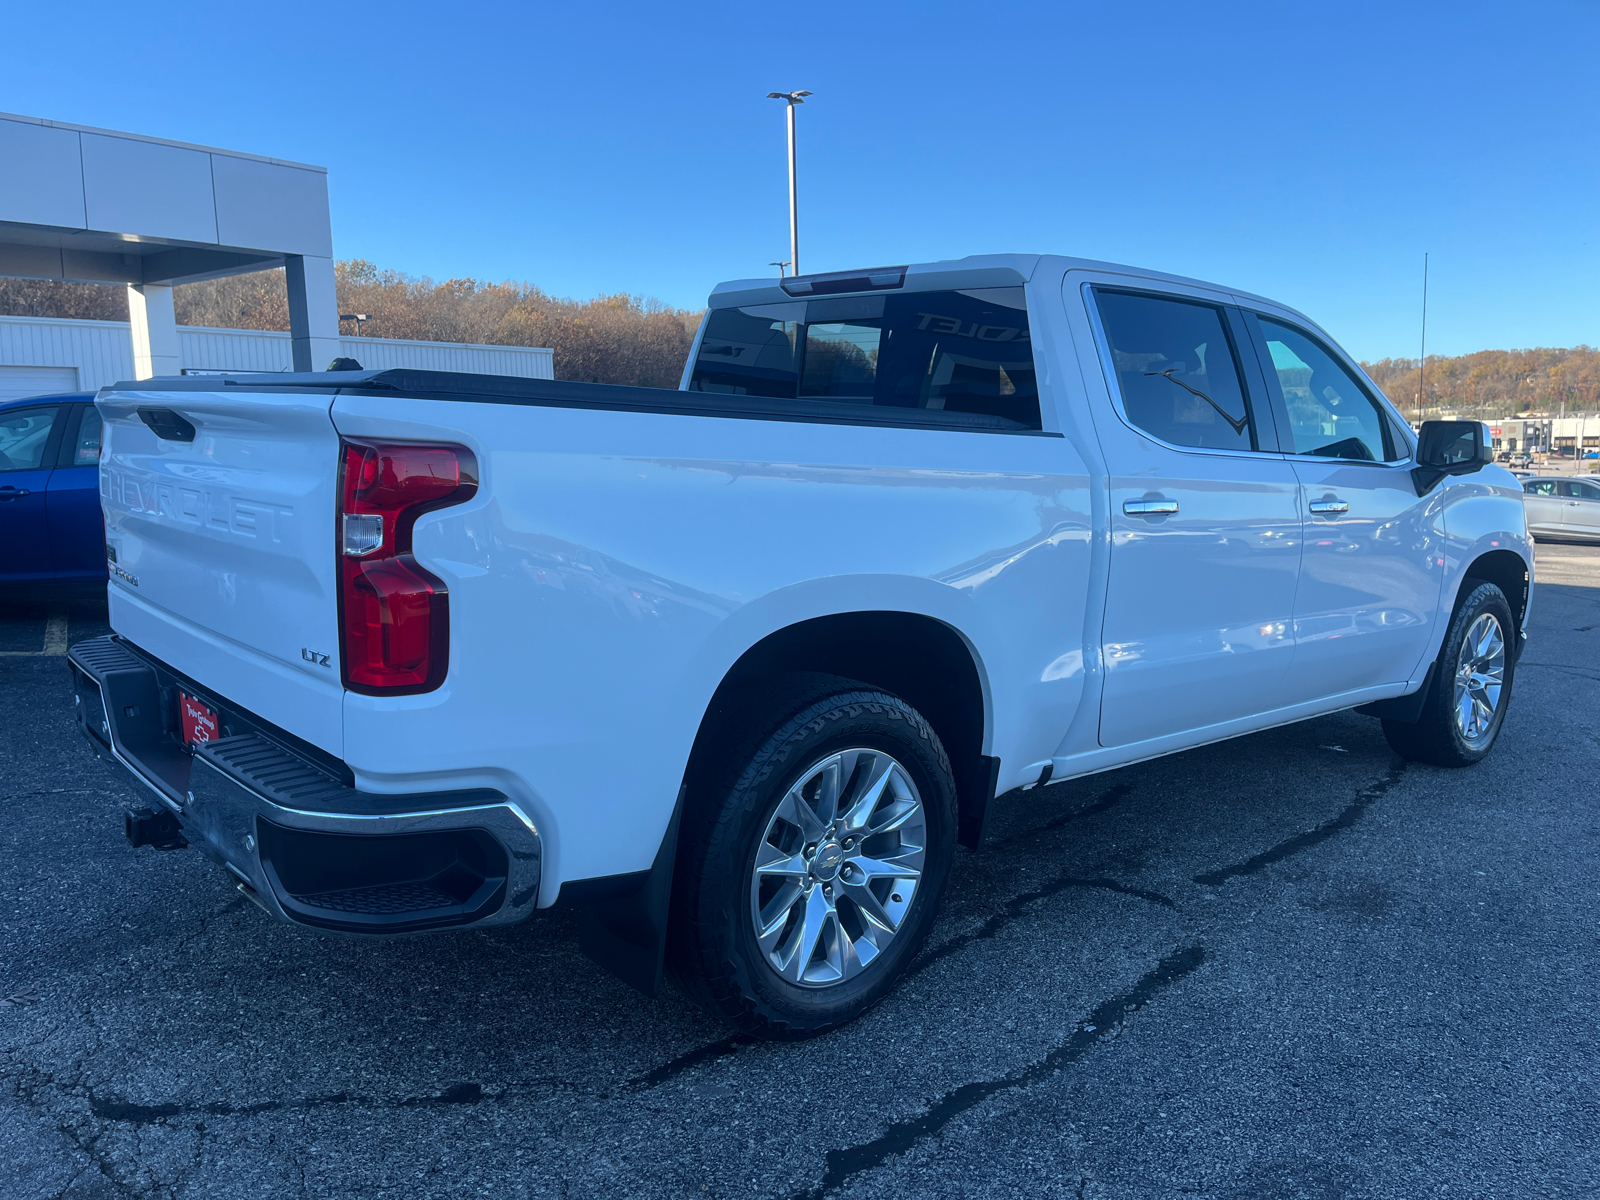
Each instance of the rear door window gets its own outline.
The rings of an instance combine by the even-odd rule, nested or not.
[[[1258,450],[1262,446],[1223,309],[1212,305],[1176,298],[1096,289],[1095,296],[1128,422],[1168,444],[1199,449]]]
[[[98,464],[102,431],[102,417],[93,405],[79,406],[81,417],[76,423],[76,430],[71,429],[74,422],[68,421],[68,436],[64,437],[58,465],[69,467],[94,466]]]
[[[1584,480],[1569,480],[1568,485],[1572,498],[1595,501],[1600,501],[1600,486]]]
[[[991,418],[991,425],[1040,429],[1039,401],[1024,291],[1021,287],[963,291],[917,292],[819,298],[768,305],[711,310],[688,388],[692,391],[782,399],[965,414]]]

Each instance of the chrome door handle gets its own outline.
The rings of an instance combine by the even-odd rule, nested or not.
[[[1163,499],[1155,500],[1129,500],[1124,502],[1123,509],[1125,514],[1139,516],[1166,515],[1176,514],[1180,509],[1177,500]]]
[[[1311,513],[1320,515],[1331,514],[1340,514],[1348,512],[1350,507],[1348,502],[1332,500],[1311,501],[1309,508]]]

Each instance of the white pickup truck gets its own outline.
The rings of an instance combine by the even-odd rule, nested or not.
[[[1417,437],[1354,362],[1306,317],[1265,299],[1170,275],[1061,257],[1010,255],[718,286],[678,391],[400,370],[147,381],[104,389],[101,477],[114,633],[71,650],[82,730],[153,789],[159,806],[127,815],[131,842],[202,848],[269,914],[321,930],[371,936],[505,924],[557,903],[577,907],[587,953],[646,992],[669,972],[704,1006],[739,1028],[772,1037],[816,1031],[852,1018],[889,989],[928,935],[958,842],[976,848],[992,797],[1355,706],[1379,718],[1393,748],[1406,758],[1463,766],[1486,755],[1502,726],[1529,609],[1532,556],[1518,481],[1493,463],[1479,423],[1429,422]]]

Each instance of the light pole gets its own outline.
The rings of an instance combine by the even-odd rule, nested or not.
[[[812,94],[808,91],[798,90],[790,92],[772,92],[766,97],[783,100],[786,104],[788,144],[789,190],[791,249],[790,269],[791,275],[797,276],[801,273],[798,252],[798,238],[795,106],[804,102],[804,98]]]

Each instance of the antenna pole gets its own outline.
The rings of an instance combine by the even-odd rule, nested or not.
[[[1422,417],[1426,402],[1425,391],[1426,335],[1426,318],[1428,279],[1428,252],[1425,253],[1422,306],[1421,350],[1419,360],[1419,422]]]

